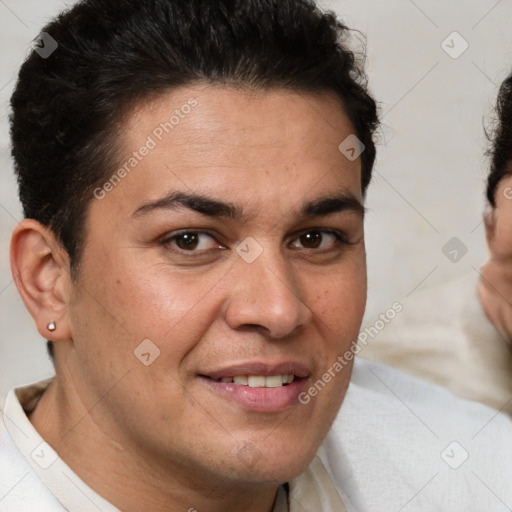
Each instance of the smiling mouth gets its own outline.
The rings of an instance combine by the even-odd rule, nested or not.
[[[276,413],[281,412],[297,404],[298,395],[303,391],[310,376],[309,372],[302,367],[294,369],[288,363],[283,369],[273,369],[263,366],[257,368],[233,368],[216,371],[209,375],[199,374],[200,379],[210,390],[224,398],[239,405],[246,410],[264,413]],[[280,371],[286,373],[276,373]]]
[[[206,377],[216,382],[228,383],[232,383],[239,386],[247,386],[253,388],[274,388],[286,386],[292,383],[296,378],[294,374],[280,374],[278,375],[272,375],[268,376],[258,375],[245,375],[229,377],[223,377],[216,379],[210,377]]]

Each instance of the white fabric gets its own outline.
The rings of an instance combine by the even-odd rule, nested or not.
[[[29,421],[13,389],[8,395],[3,408],[3,421],[0,427],[0,452],[1,456],[0,477],[0,512],[59,512],[69,510],[75,512],[89,512],[93,511],[110,512],[120,512],[90,489],[57,455],[44,441]]]
[[[345,494],[345,504],[349,511],[368,512],[494,512],[510,510],[512,506],[512,421],[508,416],[480,403],[459,398],[442,387],[414,378],[385,365],[359,359],[344,403],[327,439],[323,444],[324,461]],[[465,449],[469,457],[458,467],[463,458]]]
[[[403,310],[360,350],[359,356],[384,363],[421,378],[438,383],[460,396],[481,402],[512,414],[512,346],[503,338],[486,317],[479,300],[477,287],[479,274],[472,270],[469,274],[436,287],[432,287],[412,294],[402,301]],[[371,321],[367,327],[373,326]]]
[[[349,512],[429,512],[445,510],[451,512],[500,512],[512,506],[512,463],[512,421],[506,416],[482,404],[461,399],[441,388],[406,375],[386,366],[358,359],[355,366],[351,384],[339,414],[310,469],[312,477],[302,486],[290,481],[290,511],[311,512],[340,511],[329,498],[332,479]],[[0,512],[95,511],[111,512],[117,510],[93,492],[59,459],[44,471],[30,456],[41,441],[16,399],[16,395],[11,391],[4,409],[4,420],[0,426]],[[312,507],[308,506],[308,485],[327,489]],[[469,456],[460,466],[454,469],[464,458],[465,450]],[[62,506],[53,493],[67,506]]]

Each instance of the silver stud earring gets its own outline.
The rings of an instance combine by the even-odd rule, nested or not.
[[[48,331],[53,332],[56,330],[56,323],[53,321],[51,321],[47,326]]]

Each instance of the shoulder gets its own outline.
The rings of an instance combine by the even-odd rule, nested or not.
[[[5,411],[6,396],[0,396],[0,511],[5,512],[57,512],[65,510],[55,498],[20,451],[7,430],[6,422],[10,422],[13,428],[20,428],[17,424],[15,418],[10,418]]]
[[[512,426],[510,417],[478,402],[458,397],[445,388],[404,373],[388,365],[359,358],[356,358],[350,385],[345,401],[336,422],[343,422],[343,416],[359,418],[359,412],[366,410],[363,403],[373,405],[372,410],[367,412],[365,421],[371,421],[372,415],[379,419],[386,418],[386,424],[398,422],[401,426],[406,419],[408,425],[422,425],[425,432],[452,430],[457,433],[463,430],[470,431],[493,417],[491,429],[504,429],[507,433]],[[464,419],[463,425],[453,424],[458,420]]]
[[[512,454],[512,422],[509,417],[483,404],[459,398],[443,388],[422,381],[384,365],[359,359],[355,365],[351,385],[338,415],[322,447],[324,460],[342,490],[356,507],[370,512],[384,509],[399,510],[407,505],[407,511],[416,510],[501,510],[502,502],[512,503],[510,454]]]

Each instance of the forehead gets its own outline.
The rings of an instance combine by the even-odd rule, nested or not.
[[[211,136],[218,136],[222,132],[231,136],[241,136],[240,128],[263,132],[270,128],[292,122],[298,130],[304,127],[304,122],[312,121],[311,116],[315,117],[317,123],[326,124],[333,129],[343,129],[346,121],[344,106],[338,96],[329,92],[320,92],[316,93],[297,91],[285,88],[259,89],[213,84],[194,84],[177,88],[172,91],[162,93],[145,101],[141,101],[133,107],[127,118],[125,135],[129,137],[142,128],[146,130],[152,127],[152,121],[168,121],[174,113],[183,120],[183,113],[189,118],[187,125],[188,129],[201,129],[202,135],[208,141]],[[192,104],[192,100],[197,100],[197,106],[192,107],[193,115],[188,117],[189,110],[185,105]],[[183,126],[173,134],[176,138],[183,130]],[[171,124],[178,126],[178,119],[174,119]],[[326,116],[327,112],[332,110],[332,116]],[[270,132],[267,137],[273,138]]]
[[[118,141],[123,159],[117,164],[123,177],[109,190],[108,199],[121,201],[126,208],[137,199],[154,200],[164,192],[176,189],[208,194],[236,197],[248,203],[271,198],[281,204],[313,192],[315,187],[323,194],[334,188],[350,190],[354,197],[361,198],[360,179],[360,159],[350,161],[338,150],[339,144],[355,132],[339,99],[330,94],[299,93],[284,89],[251,91],[219,86],[196,85],[178,89],[138,105],[127,117]]]

